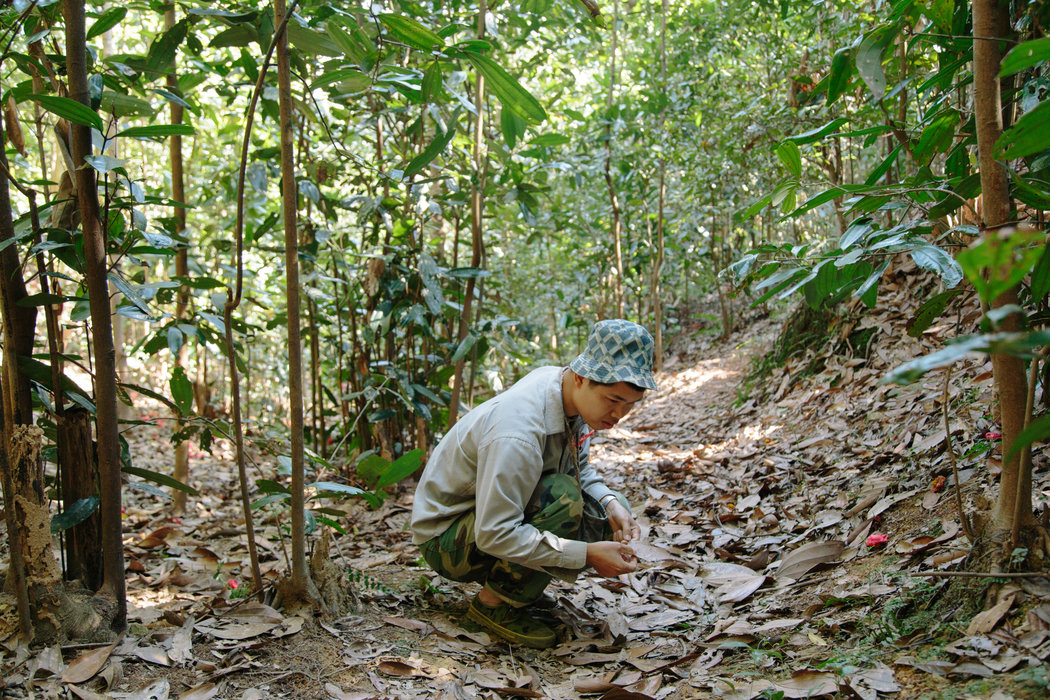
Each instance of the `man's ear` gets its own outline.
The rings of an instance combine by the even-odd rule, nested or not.
[[[577,388],[581,388],[584,383],[585,379],[577,373],[573,372],[573,380]]]

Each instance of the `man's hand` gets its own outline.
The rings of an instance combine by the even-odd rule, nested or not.
[[[606,512],[613,534],[613,538],[616,542],[625,543],[639,539],[641,535],[640,528],[629,510],[622,505],[618,500],[614,499],[606,505]]]
[[[635,571],[637,567],[637,559],[632,548],[627,544],[606,541],[602,542],[588,543],[586,563],[592,566],[600,576],[611,578]]]

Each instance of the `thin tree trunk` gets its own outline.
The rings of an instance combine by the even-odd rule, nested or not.
[[[276,60],[278,71],[278,90],[281,136],[282,201],[285,241],[286,293],[288,339],[290,439],[292,469],[291,482],[291,586],[297,594],[307,593],[308,575],[305,549],[304,444],[304,422],[303,381],[297,217],[297,194],[294,165],[293,103],[291,90],[290,55],[286,33],[282,32],[277,41]],[[287,13],[285,0],[274,0],[275,21],[279,24],[283,21]]]
[[[476,111],[474,129],[473,156],[475,176],[471,192],[472,267],[477,268],[481,262],[481,253],[483,242],[483,198],[485,182],[484,129],[484,111],[485,83],[482,75],[479,71],[476,78],[475,103]],[[454,426],[458,419],[458,412],[463,382],[463,372],[466,360],[465,356],[456,361],[454,372],[453,385],[449,406],[448,429]],[[460,316],[457,337],[458,343],[462,343],[468,335],[475,284],[475,277],[469,277],[466,282],[464,303]],[[485,34],[485,18],[487,11],[487,0],[480,0],[477,27],[477,38],[483,38]]]
[[[186,203],[183,163],[182,135],[175,134],[169,137],[169,151],[171,163],[172,197],[176,202]],[[175,446],[174,478],[188,484],[189,474],[189,442],[183,439]],[[176,294],[175,324],[183,323],[187,319],[189,300],[189,288],[183,283]],[[175,256],[175,276],[185,279],[188,275],[188,241],[183,241]],[[172,489],[173,500],[172,509],[175,514],[185,513],[187,492],[179,489]],[[173,371],[186,366],[188,358],[189,337],[183,340],[176,354]],[[181,207],[175,207],[175,234],[183,238],[186,234],[186,210]],[[176,62],[173,58],[172,67],[166,77],[166,84],[169,91],[179,94]],[[169,105],[171,125],[183,124],[183,106],[173,101]],[[173,6],[165,12],[165,29],[169,30],[177,23]],[[186,424],[177,419],[174,429],[177,434]]]
[[[103,584],[100,591],[116,602],[116,612],[112,624],[113,629],[119,631],[125,629],[127,610],[125,572],[122,535],[120,455],[114,347],[108,295],[106,244],[100,225],[94,170],[83,165],[91,150],[90,128],[84,125],[71,124],[72,157],[77,169],[75,173],[84,244],[85,275],[89,298],[95,367],[96,436],[100,477],[101,518],[104,566]],[[63,6],[66,28],[67,69],[70,97],[90,108],[87,76],[84,2],[65,0]]]
[[[659,163],[658,214],[657,225],[657,248],[651,283],[651,301],[653,308],[653,324],[655,368],[658,373],[663,370],[663,337],[662,333],[663,313],[661,294],[661,282],[665,251],[665,218],[667,151],[665,142]],[[661,47],[660,51],[661,67],[661,83],[663,90],[667,91],[667,30],[668,0],[662,0],[661,9]],[[666,106],[661,111],[661,124],[666,120]],[[662,127],[660,133],[664,133]]]
[[[625,309],[624,288],[624,272],[621,237],[622,233],[622,214],[611,171],[612,153],[612,109],[614,102],[614,94],[618,73],[616,58],[618,47],[618,28],[620,16],[620,7],[619,0],[614,0],[614,13],[611,32],[611,46],[609,68],[609,86],[606,103],[606,125],[605,129],[606,145],[606,156],[604,166],[604,175],[609,195],[612,212],[612,227],[611,234],[614,254],[615,278],[613,282],[613,291],[617,318],[623,318]]]
[[[993,0],[975,0],[973,4],[974,60],[974,99],[982,198],[982,227],[985,238],[994,239],[1001,228],[1009,224],[1011,204],[1006,169],[995,157],[995,144],[1002,132],[1002,108],[999,77],[1001,58],[999,44],[1009,31],[1009,8]],[[998,395],[1003,438],[1004,455],[998,498],[992,514],[994,529],[1012,531],[1015,543],[1019,528],[1034,523],[1031,504],[1031,475],[1021,467],[1020,451],[1006,459],[1010,447],[1023,429],[1028,380],[1025,374],[1024,361],[1016,356],[993,354],[992,359],[994,377]],[[991,301],[991,308],[997,308],[1017,304],[1017,289],[1013,288]],[[1018,314],[1011,314],[1000,324],[1003,331],[1016,331],[1020,329]],[[991,270],[989,274],[998,275],[999,270]]]

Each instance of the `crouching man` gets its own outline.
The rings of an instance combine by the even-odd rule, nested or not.
[[[608,488],[588,462],[590,438],[594,431],[612,428],[656,384],[652,375],[653,339],[643,327],[625,320],[598,321],[589,335],[585,350],[566,367],[545,367],[532,371],[509,389],[470,411],[445,435],[429,459],[416,491],[411,522],[413,537],[428,564],[446,579],[484,584],[469,606],[467,617],[506,641],[535,648],[553,647],[557,639],[552,629],[529,614],[528,607],[538,601],[553,576],[572,582],[587,565],[604,578],[635,571],[638,562],[629,543],[639,537],[639,528],[624,497]]]

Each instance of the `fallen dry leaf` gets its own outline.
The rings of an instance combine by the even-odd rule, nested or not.
[[[73,662],[68,665],[62,674],[62,681],[74,684],[81,683],[90,679],[101,669],[119,642],[115,642],[109,645],[85,652],[77,657]]]
[[[1015,595],[1011,594],[995,605],[988,609],[983,611],[975,616],[971,621],[967,627],[966,634],[971,635],[985,634],[992,631],[999,623],[1003,617],[1013,605],[1015,599]]]
[[[844,548],[844,542],[836,540],[813,542],[807,543],[788,553],[781,561],[780,565],[775,574],[775,578],[798,579],[818,566],[837,561]]]

